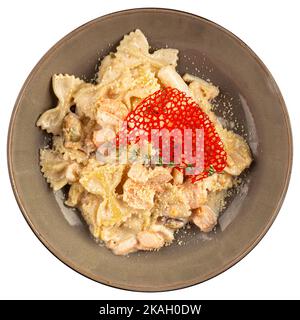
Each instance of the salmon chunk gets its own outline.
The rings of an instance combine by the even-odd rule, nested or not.
[[[194,210],[192,217],[191,215],[191,218],[192,222],[199,227],[201,231],[205,232],[209,232],[213,230],[213,229],[217,223],[217,217],[216,213],[208,206],[204,205]]]

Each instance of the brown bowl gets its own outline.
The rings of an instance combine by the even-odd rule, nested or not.
[[[8,163],[12,186],[22,213],[35,234],[50,251],[63,262],[80,273],[98,282],[120,288],[142,291],[160,291],[182,288],[207,280],[231,267],[253,249],[265,234],[276,217],[287,190],[292,164],[292,138],[288,114],[281,94],[270,73],[255,53],[233,34],[216,24],[198,16],[174,10],[149,8],[116,12],[91,21],[70,33],[50,49],[32,71],[21,90],[12,114],[8,138]],[[220,226],[216,233],[205,238],[200,233],[193,230],[178,236],[183,238],[184,245],[174,244],[157,252],[139,253],[125,257],[115,256],[107,249],[98,245],[90,236],[87,229],[74,212],[64,208],[60,194],[54,195],[40,172],[38,150],[45,145],[45,134],[34,125],[42,112],[55,104],[51,88],[51,76],[56,73],[67,73],[92,78],[98,58],[107,54],[120,40],[124,35],[137,28],[142,29],[153,47],[174,47],[180,50],[179,72],[183,73],[187,70],[210,79],[221,88],[218,112],[222,112],[222,105],[233,104],[233,114],[227,120],[238,120],[243,135],[247,138],[252,150],[254,162],[238,194],[231,200],[220,220]]]

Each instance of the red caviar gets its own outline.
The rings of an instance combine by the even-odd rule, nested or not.
[[[135,140],[136,143],[138,139],[145,139],[149,142],[153,143],[151,133],[156,128],[158,132],[165,128],[170,132],[175,129],[175,134],[170,137],[170,155],[169,157],[170,161],[174,161],[176,145],[180,145],[181,155],[181,160],[180,165],[175,162],[174,166],[181,170],[195,166],[189,160],[192,156],[194,160],[202,157],[202,169],[195,174],[190,175],[192,182],[200,180],[210,175],[214,172],[222,172],[226,165],[227,156],[222,142],[212,122],[195,101],[184,93],[174,88],[167,87],[152,94],[145,99],[131,112],[127,116],[124,123],[126,127],[123,126],[120,131],[126,131],[126,134]],[[191,148],[188,153],[184,152],[184,132],[190,132],[191,138]],[[204,139],[202,146],[196,143],[199,132],[198,128],[201,131]],[[161,150],[162,146],[166,143],[166,139],[160,136],[159,145]],[[121,143],[120,135],[116,143]]]

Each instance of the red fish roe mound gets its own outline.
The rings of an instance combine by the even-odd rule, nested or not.
[[[166,165],[171,164],[189,176],[193,182],[203,179],[215,172],[222,172],[226,165],[227,156],[222,142],[212,122],[195,101],[184,93],[174,88],[167,87],[152,94],[145,99],[131,112],[127,116],[123,126],[120,131],[123,135],[118,135],[117,140],[117,144],[133,142],[143,139],[154,144],[154,139],[155,135],[159,135],[158,144],[155,148],[159,147],[162,163]],[[164,155],[161,152],[167,143],[169,146],[169,160],[165,161]],[[175,151],[180,149],[180,160],[178,163],[178,152]],[[186,137],[189,137],[190,142],[188,147]],[[196,166],[201,162],[201,168]],[[122,137],[126,137],[127,134],[126,142]],[[168,131],[172,133],[168,137]]]

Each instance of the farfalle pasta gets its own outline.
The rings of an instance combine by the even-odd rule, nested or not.
[[[83,81],[73,76],[59,74],[53,76],[52,81],[52,87],[55,94],[58,99],[58,103],[56,107],[48,110],[40,117],[37,123],[42,129],[47,131],[48,133],[59,134],[62,126],[62,122],[65,116],[69,111],[73,103],[74,95],[84,83]]]
[[[54,191],[65,188],[68,194],[65,202],[66,206],[77,208],[88,225],[91,233],[96,240],[102,242],[117,255],[124,255],[140,250],[157,250],[171,243],[174,239],[176,231],[192,223],[198,226],[201,232],[210,232],[215,228],[228,189],[232,188],[237,178],[252,163],[251,152],[245,140],[235,133],[223,127],[213,111],[213,100],[219,93],[219,89],[213,84],[191,74],[179,75],[176,70],[178,59],[178,50],[169,48],[160,49],[150,53],[150,45],[141,30],[135,30],[123,38],[116,50],[102,59],[95,83],[88,83],[72,75],[57,74],[52,77],[53,90],[58,100],[57,106],[44,112],[37,121],[37,125],[52,135],[52,146],[40,150],[40,163],[42,173]],[[185,113],[184,106],[191,105],[204,111],[210,124],[210,142],[220,141],[219,150],[216,158],[223,171],[217,170],[211,165],[201,179],[192,179],[187,173],[190,164],[183,166],[171,162],[165,163],[161,160],[160,152],[149,139],[141,144],[133,141],[127,145],[125,151],[118,145],[126,121],[130,119],[140,125],[146,119],[149,125],[166,125],[164,114],[154,110],[160,110],[154,103],[167,92],[174,94],[165,112],[169,114],[181,98],[182,112],[176,114],[177,120],[188,129],[191,119],[184,117]],[[143,119],[135,112],[136,108],[142,108],[145,113],[149,107],[150,116]],[[116,156],[125,156],[126,162],[114,162]],[[106,156],[112,146],[116,146],[116,151],[111,157]],[[159,162],[153,163],[149,160],[154,155],[159,156]],[[145,103],[149,97],[153,97],[153,104]]]

